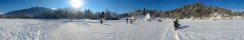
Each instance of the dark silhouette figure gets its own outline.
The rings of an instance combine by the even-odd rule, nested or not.
[[[100,18],[100,23],[103,24],[103,20],[101,19]]]
[[[163,20],[159,19],[157,20],[160,22]]]
[[[129,20],[127,17],[126,20],[127,25]]]
[[[147,19],[147,21],[152,21],[149,19]]]
[[[133,23],[133,19],[130,19],[130,23],[132,24]]]
[[[177,18],[174,22],[175,31],[176,29],[177,31],[180,27],[179,28],[180,24],[178,22]]]

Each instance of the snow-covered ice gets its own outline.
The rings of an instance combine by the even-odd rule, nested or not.
[[[191,27],[189,27],[179,31],[179,35],[181,38],[181,40],[244,40],[244,27],[243,23],[244,25],[244,20],[183,20],[179,22],[183,25],[187,25]]]
[[[71,21],[67,19],[0,19],[0,40],[177,40],[176,38],[178,35],[179,40],[243,40],[244,38],[243,36],[244,32],[242,28],[244,28],[244,24],[243,26],[244,21],[242,20],[179,20],[182,25],[186,25],[190,27],[188,27],[178,31],[177,35],[175,33],[172,20],[163,20],[162,22],[152,21],[147,21],[141,20],[137,21],[133,24],[128,24],[123,20],[106,20],[103,25],[99,23],[99,20],[75,20]]]

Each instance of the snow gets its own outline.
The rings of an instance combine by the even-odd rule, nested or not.
[[[132,24],[128,24],[123,20],[106,20],[103,25],[99,23],[99,20],[91,20],[87,19],[83,20],[75,20],[71,21],[68,19],[0,19],[0,40],[243,40],[244,38],[244,37],[242,37],[244,33],[243,29],[242,29],[244,25],[242,25],[244,22],[243,20],[179,20],[180,24],[184,25],[189,26],[189,27],[182,29],[176,32],[174,29],[172,20],[166,19],[162,20],[162,22],[153,21],[149,21],[139,20]]]
[[[188,20],[182,20],[184,21],[180,21],[182,25],[189,25],[190,27],[184,29],[179,31],[179,33],[181,37],[182,40],[243,40],[244,38],[244,37],[242,37],[244,33],[243,29],[244,27],[243,28],[244,24],[243,26],[244,21],[242,20],[190,20],[186,21]]]

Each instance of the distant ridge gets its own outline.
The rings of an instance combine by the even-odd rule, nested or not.
[[[216,13],[223,14],[227,14],[231,15],[232,13],[232,11],[231,10],[219,7],[211,6],[206,6],[200,3],[196,3],[188,5],[187,5],[180,8],[175,8],[177,9],[167,11],[164,13],[167,13],[163,15],[166,16],[167,16],[171,18],[188,18],[192,17],[197,18],[210,17],[211,15],[212,14],[218,12]]]
[[[30,16],[39,15],[45,12],[49,12],[54,13],[54,10],[47,8],[43,7],[39,7],[35,6],[37,7],[33,7],[25,9],[13,11],[3,14],[6,15],[23,15]]]

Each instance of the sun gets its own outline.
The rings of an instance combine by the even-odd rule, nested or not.
[[[72,7],[75,8],[80,8],[83,4],[83,0],[70,0],[69,2]]]

